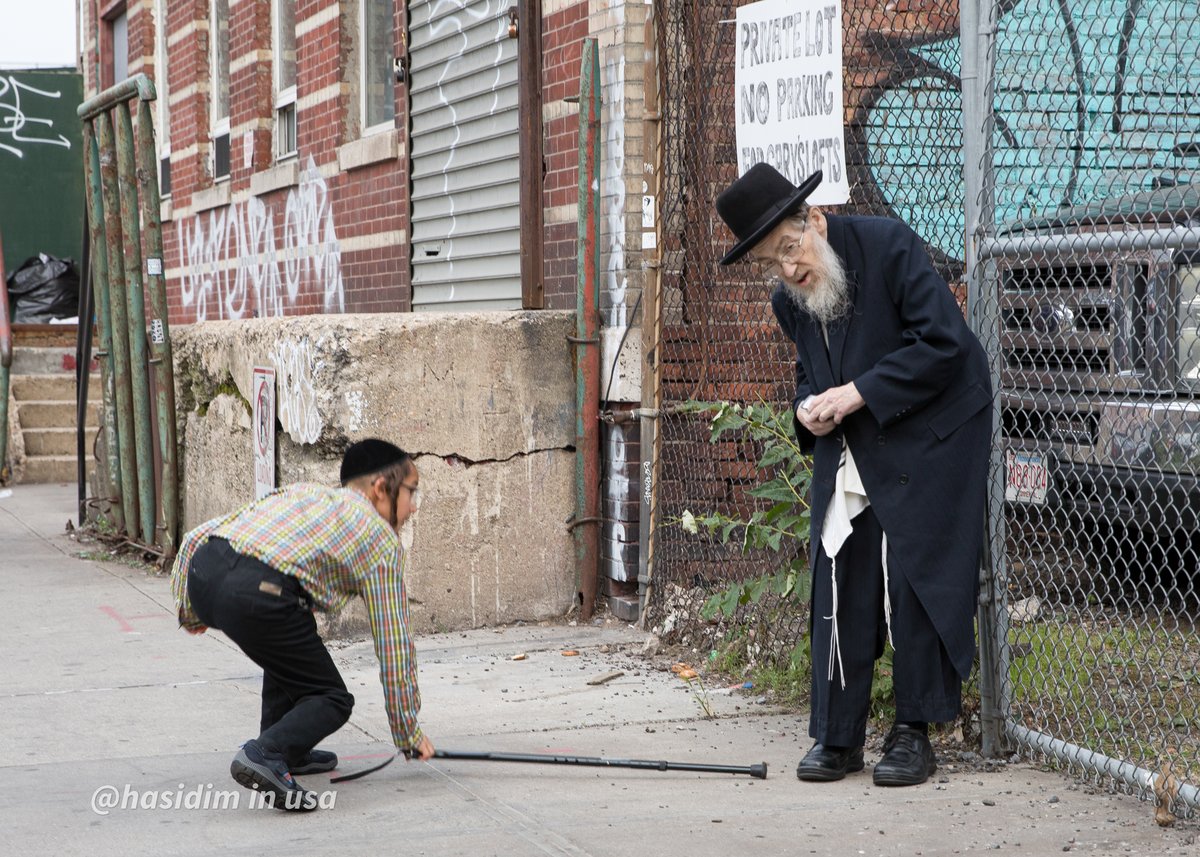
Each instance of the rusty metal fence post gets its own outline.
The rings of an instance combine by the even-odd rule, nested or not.
[[[12,339],[7,289],[5,281],[5,267],[2,242],[0,239],[0,484],[7,482],[9,475],[7,461],[9,379],[12,360]]]
[[[156,155],[148,103],[156,98],[153,83],[144,75],[137,75],[97,95],[79,107],[87,150],[89,232],[96,262],[91,271],[100,336],[107,466],[102,470],[111,484],[113,520],[131,543],[159,551],[168,561],[174,554],[178,538],[178,483],[173,371],[165,289]],[[129,101],[138,101],[136,138]],[[147,320],[145,296],[148,283],[152,316]],[[154,439],[160,464],[156,467]]]
[[[598,192],[600,165],[600,90],[598,45],[596,39],[586,39],[583,44],[579,101],[579,175],[577,301],[577,326],[574,338],[576,374],[576,514],[571,526],[574,533],[579,584],[582,597],[582,616],[589,619],[594,609],[598,582],[599,546],[599,293],[599,257],[600,201]]]

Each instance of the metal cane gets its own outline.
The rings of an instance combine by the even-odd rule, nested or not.
[[[767,762],[746,766],[738,766],[636,759],[614,759],[553,754],[525,754],[500,752],[436,750],[433,758],[456,760],[515,762],[549,764],[559,764],[604,767],[617,767],[663,771],[675,770],[735,774],[745,774],[758,779],[767,779]],[[331,784],[359,778],[387,766],[395,757],[391,757],[379,765],[354,773],[331,778]]]

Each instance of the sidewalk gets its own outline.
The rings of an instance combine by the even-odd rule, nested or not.
[[[217,632],[193,638],[176,628],[168,581],[114,560],[79,557],[97,546],[82,546],[63,533],[75,513],[75,486],[16,486],[0,503],[0,639],[6,664],[0,731],[0,803],[9,854],[28,855],[392,854],[433,855],[741,855],[943,855],[995,850],[1047,856],[1068,851],[1132,854],[1194,854],[1195,821],[1164,830],[1153,823],[1153,807],[1129,797],[1092,793],[1060,774],[1014,763],[994,773],[963,769],[948,758],[930,783],[906,790],[875,788],[867,771],[833,784],[801,784],[793,772],[809,742],[802,719],[758,703],[755,696],[709,688],[716,719],[708,720],[683,682],[636,656],[646,636],[622,623],[516,627],[434,635],[418,639],[424,727],[439,749],[548,753],[747,766],[766,761],[769,779],[706,773],[442,760],[395,764],[360,780],[330,786],[327,774],[302,780],[334,806],[306,815],[256,808],[228,774],[237,745],[257,732],[259,675],[250,661]],[[342,756],[342,774],[379,762],[391,752],[375,660],[369,640],[332,647],[357,704],[351,721],[325,744]],[[587,681],[618,670],[624,674],[593,686]],[[114,796],[117,807],[92,806]]]

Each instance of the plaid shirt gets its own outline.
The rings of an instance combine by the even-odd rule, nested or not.
[[[363,494],[352,489],[300,483],[282,488],[227,515],[208,521],[184,535],[172,572],[172,588],[181,627],[194,630],[202,626],[187,596],[187,572],[196,550],[212,535],[226,538],[233,549],[300,581],[318,608],[327,611],[341,610],[354,595],[361,595],[367,606],[394,745],[402,749],[415,748],[422,736],[416,717],[420,707],[415,651],[407,629],[408,604],[402,575],[404,556],[398,537]]]

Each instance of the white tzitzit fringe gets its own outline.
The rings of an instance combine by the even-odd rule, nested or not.
[[[895,648],[892,635],[890,593],[889,584],[888,558],[887,560],[888,549],[886,533],[883,533],[882,538],[881,551],[883,579],[883,603],[885,622],[889,646],[890,645]]]
[[[824,618],[831,620],[830,655],[827,676],[827,680],[833,680],[835,660],[837,663],[842,690],[845,689],[844,665],[841,658],[837,619],[838,605],[838,597],[836,575],[836,557],[831,557],[832,615]]]

